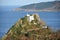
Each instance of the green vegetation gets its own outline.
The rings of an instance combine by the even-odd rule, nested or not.
[[[43,9],[51,7],[56,3],[54,2],[43,2],[41,3],[33,4],[20,7],[20,8],[27,9],[34,9],[32,8],[39,9]],[[34,6],[35,6],[35,7],[34,8]]]
[[[28,21],[26,16],[24,18],[21,18],[15,25],[12,26],[12,28],[10,28],[10,30],[7,32],[6,36],[3,37],[2,40],[59,40],[60,39],[60,31],[59,31],[55,33],[50,28],[42,28],[43,27],[43,24],[45,25],[44,23],[43,24],[40,23],[40,21],[37,19],[38,18],[38,15],[35,15],[35,20],[33,20],[30,22]],[[34,23],[36,23],[35,25]],[[52,35],[53,35],[53,36]],[[52,36],[52,37],[51,36]]]
[[[0,37],[0,39],[1,39],[1,38]]]
[[[52,11],[60,11],[60,1],[53,1],[51,2],[44,2],[36,3],[28,5],[23,6],[15,9],[16,10],[21,10],[30,12],[31,11],[37,12],[44,11],[49,11],[47,12]]]

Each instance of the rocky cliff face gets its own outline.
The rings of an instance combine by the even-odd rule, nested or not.
[[[50,40],[51,38],[50,39],[52,31],[51,30],[39,17],[38,14],[33,14],[29,16],[29,17],[32,16],[34,17],[34,20],[30,20],[32,21],[30,23],[28,19],[27,21],[28,18],[28,16],[26,16],[23,18],[19,19],[19,21],[15,23],[12,27],[11,29],[10,27],[10,29],[7,33],[3,38],[2,40]]]

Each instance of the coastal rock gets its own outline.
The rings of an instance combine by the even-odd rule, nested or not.
[[[4,40],[46,40],[44,39],[49,40],[51,39],[50,36],[52,32],[52,30],[45,24],[47,23],[45,23],[40,19],[38,14],[30,14],[27,16],[26,14],[26,16],[22,18],[17,22],[9,29],[7,33],[4,37],[4,38],[1,39]],[[32,20],[29,22],[30,21],[26,19],[28,19],[28,16],[33,16],[33,19],[35,20]]]

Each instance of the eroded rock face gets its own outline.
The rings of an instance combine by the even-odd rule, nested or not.
[[[12,26],[12,28],[10,28],[10,29],[7,33],[5,37],[4,36],[3,40],[49,40],[53,38],[50,38],[50,36],[52,32],[50,28],[49,29],[48,26],[39,18],[38,14],[32,14],[32,15],[34,18],[35,19],[30,21],[32,22],[30,22],[27,20],[28,16],[24,16],[26,17],[20,19],[17,23]],[[44,25],[45,28],[43,28]],[[47,27],[45,27],[46,25]]]

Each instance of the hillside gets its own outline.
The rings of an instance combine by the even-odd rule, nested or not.
[[[46,25],[47,24],[42,21],[39,17],[38,14],[32,14],[30,15],[29,14],[19,20],[19,21],[16,22],[9,30],[6,35],[2,38],[2,40],[45,40],[46,39],[46,40],[51,40],[51,39],[54,40],[54,39],[59,39],[60,38],[60,36],[59,37],[55,35],[56,33],[53,33],[53,31]],[[56,37],[52,37],[52,35]],[[59,33],[60,33],[60,32]],[[53,34],[54,34],[54,35]],[[59,34],[60,35],[60,34]]]
[[[15,10],[19,10],[30,11],[60,11],[60,1],[55,1],[51,2],[44,2],[32,4],[20,7]]]
[[[37,3],[24,6],[23,6],[19,8],[30,9],[35,9],[33,8],[38,9],[42,9],[51,7],[56,3],[54,2],[43,2],[41,3]]]

